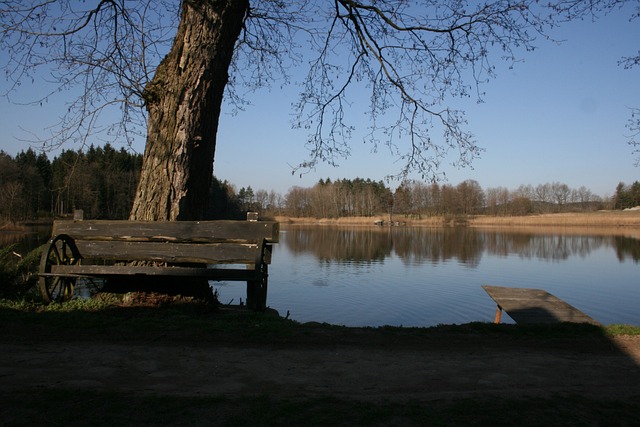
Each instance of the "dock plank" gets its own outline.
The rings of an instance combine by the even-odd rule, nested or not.
[[[599,324],[596,320],[559,298],[541,289],[504,287],[484,285],[482,287],[498,306],[496,314],[495,323],[499,323],[501,311],[504,310],[512,319],[518,323],[556,323],[563,322]]]

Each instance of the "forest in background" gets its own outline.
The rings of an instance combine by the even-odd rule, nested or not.
[[[236,189],[234,184],[214,178],[209,193],[209,209],[206,219],[244,219],[247,211],[258,211],[263,218],[283,215],[295,217],[331,218],[389,215],[417,218],[436,216],[476,215],[515,216],[543,213],[572,212],[585,212],[606,209],[625,209],[640,205],[640,180],[631,184],[619,183],[612,197],[603,197],[594,194],[584,186],[574,189],[565,184],[557,182],[534,185],[521,185],[514,189],[500,187],[483,189],[475,180],[467,180],[457,184],[405,181],[392,191],[384,182],[359,178],[353,179],[321,180],[311,187],[306,188],[294,186],[284,195],[263,189],[255,190],[251,187]],[[88,219],[126,219],[131,209],[141,169],[142,156],[128,152],[123,148],[117,150],[108,144],[103,147],[90,146],[86,151],[65,150],[51,161],[44,153],[37,154],[31,149],[21,152],[13,157],[0,150],[0,222],[21,222],[69,215],[80,208]]]

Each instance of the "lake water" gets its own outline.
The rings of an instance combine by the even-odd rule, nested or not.
[[[465,228],[284,226],[279,242],[275,245],[269,280],[268,305],[300,322],[315,321],[351,326],[429,326],[493,320],[495,305],[480,285],[541,288],[568,302],[604,324],[621,323],[640,325],[640,240],[615,230],[607,235],[603,230],[566,233],[555,231],[482,230]],[[46,241],[50,229],[26,234],[0,233],[1,246],[17,242],[20,254]],[[214,284],[222,303],[245,300],[245,286],[236,282]],[[513,322],[504,313],[502,322]]]
[[[275,247],[269,280],[268,305],[300,322],[315,321],[351,326],[434,326],[440,324],[457,324],[475,321],[493,322],[495,304],[481,288],[483,284],[517,287],[542,288],[575,306],[603,324],[622,323],[640,325],[640,240],[630,237],[584,233],[578,234],[500,231],[484,231],[468,228],[443,228],[381,227],[362,228],[283,226],[280,242]],[[222,283],[216,285],[222,303],[244,298],[243,285]],[[503,322],[513,322],[507,315],[503,314]]]
[[[24,256],[26,253],[42,244],[46,243],[51,233],[51,226],[47,225],[42,226],[36,226],[28,227],[27,231],[14,231],[0,230],[0,249],[10,245],[15,245],[14,251]]]

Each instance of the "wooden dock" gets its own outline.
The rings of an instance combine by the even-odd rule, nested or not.
[[[503,309],[516,323],[557,323],[561,322],[584,323],[599,325],[599,323],[581,311],[553,295],[541,289],[503,287],[483,285],[482,287],[492,299],[496,302],[497,306],[494,323],[500,323]]]

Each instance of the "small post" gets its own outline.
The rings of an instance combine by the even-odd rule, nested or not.
[[[499,324],[501,321],[502,308],[498,305],[497,305],[494,321],[495,324]]]

